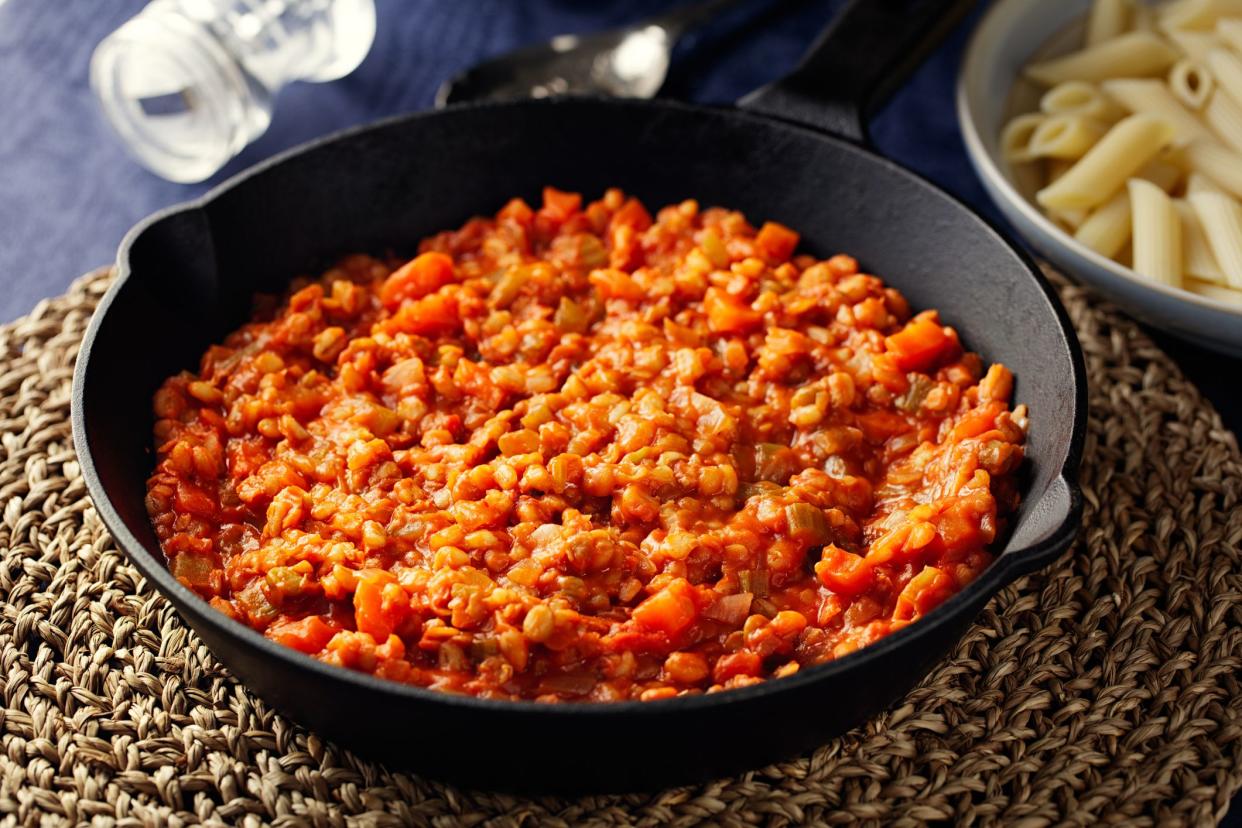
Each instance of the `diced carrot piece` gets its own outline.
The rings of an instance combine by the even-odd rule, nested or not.
[[[993,363],[979,385],[979,398],[983,401],[1008,401],[1011,395],[1013,387],[1013,375],[1005,366],[999,363]]]
[[[867,440],[876,443],[881,443],[894,435],[903,433],[912,429],[910,422],[902,415],[888,411],[877,410],[856,415],[856,424]]]
[[[759,676],[762,666],[762,661],[759,655],[753,652],[743,650],[721,656],[717,661],[713,673],[714,682],[722,683],[736,676]]]
[[[318,616],[309,616],[303,619],[275,624],[267,630],[267,635],[278,643],[309,654],[319,653],[337,631]]]
[[[641,626],[661,631],[672,637],[686,629],[694,620],[697,612],[695,604],[691,596],[692,589],[686,580],[678,579],[645,600],[633,610],[632,619]]]
[[[873,542],[866,556],[867,563],[873,567],[890,562],[903,548],[911,530],[911,523],[902,523],[890,530]]]
[[[595,270],[590,273],[589,279],[603,299],[618,298],[633,301],[638,301],[644,298],[646,294],[642,287],[627,273],[621,270],[608,268]]]
[[[456,299],[452,296],[447,296],[442,293],[433,293],[419,300],[405,304],[388,320],[377,325],[389,333],[403,332],[422,335],[429,335],[452,332],[461,326]]]
[[[640,232],[650,227],[652,223],[652,217],[645,207],[636,198],[631,198],[615,212],[611,220],[610,227],[615,228],[623,226],[631,227]]]
[[[214,517],[216,513],[216,500],[202,489],[190,483],[183,481],[179,481],[176,488],[175,503],[177,511],[189,513],[199,517]]]
[[[704,308],[708,316],[708,325],[711,330],[724,333],[743,332],[759,327],[763,320],[763,315],[733,298],[728,294],[718,288],[707,288],[704,298]]]
[[[369,633],[378,641],[385,641],[404,618],[408,610],[408,603],[404,598],[404,592],[395,581],[395,576],[385,570],[369,569],[359,573],[354,596],[355,619],[358,631]]]
[[[419,255],[392,273],[383,283],[379,292],[381,300],[387,308],[395,308],[408,299],[418,299],[432,293],[453,280],[453,261],[447,254],[431,251]]]
[[[995,536],[996,510],[995,498],[987,491],[960,496],[953,499],[936,520],[937,529],[947,552],[983,547],[992,542]]]
[[[897,598],[893,614],[894,620],[903,621],[911,620],[925,615],[953,594],[956,590],[956,583],[950,575],[935,567],[928,566],[912,578]]]
[[[921,315],[912,320],[900,331],[886,338],[887,350],[896,357],[898,366],[901,370],[927,372],[951,349],[954,341],[942,326],[933,318]]]
[[[497,213],[497,218],[501,220],[510,220],[525,225],[529,224],[534,218],[534,211],[522,198],[513,198]]]
[[[543,207],[541,211],[547,217],[557,221],[564,221],[580,209],[582,201],[581,194],[563,191],[549,186],[543,189]]]
[[[823,585],[835,593],[850,596],[858,595],[870,588],[874,580],[874,572],[865,560],[860,556],[830,544],[824,547],[820,560],[814,566],[815,573]]]
[[[800,238],[798,233],[783,225],[773,222],[766,222],[762,227],[756,237],[755,242],[757,248],[771,261],[783,262],[788,260],[797,246]]]
[[[991,401],[964,414],[951,432],[950,439],[954,441],[959,441],[978,436],[994,428],[996,423],[996,419],[1004,409],[1005,405],[1002,401]]]
[[[905,370],[899,367],[897,357],[892,353],[876,353],[872,358],[871,365],[871,371],[873,379],[896,395],[904,394],[911,386]]]

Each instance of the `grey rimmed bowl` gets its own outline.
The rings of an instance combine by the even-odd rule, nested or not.
[[[1187,292],[1143,279],[1130,269],[1085,247],[1049,219],[1026,197],[1020,176],[1003,160],[999,145],[1000,131],[1010,116],[1034,107],[1035,92],[1020,76],[1021,68],[1035,57],[1071,49],[1091,0],[998,0],[981,20],[969,43],[958,80],[955,106],[970,160],[991,198],[1013,226],[1038,253],[1067,274],[1096,289],[1141,320],[1184,339],[1231,356],[1242,357],[1242,308],[1231,308]]]

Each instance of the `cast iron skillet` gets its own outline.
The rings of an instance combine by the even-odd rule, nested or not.
[[[236,676],[282,712],[362,754],[471,786],[535,791],[638,790],[754,767],[809,749],[885,707],[910,687],[952,646],[988,599],[1010,581],[1051,561],[1071,543],[1082,509],[1076,478],[1085,421],[1084,369],[1079,347],[1061,305],[1031,262],[984,221],[932,185],[862,147],[861,107],[915,63],[971,3],[960,0],[860,0],[839,17],[792,75],[744,99],[739,110],[650,102],[566,99],[458,108],[397,118],[310,144],[246,171],[200,199],[154,215],[131,231],[119,249],[117,281],[101,302],[82,345],[74,380],[73,427],[81,467],[96,508],[122,549]],[[777,220],[801,231],[805,249],[822,256],[847,251],[904,293],[915,308],[935,307],[987,361],[1003,361],[1017,376],[1016,398],[1032,410],[1025,494],[1003,552],[980,578],[926,618],[849,657],[749,688],[649,703],[547,704],[488,701],[403,686],[317,662],[219,614],[176,581],[166,569],[144,505],[145,481],[153,466],[151,397],[158,385],[244,321],[254,291],[280,291],[290,278],[352,251],[412,250],[420,238],[499,208],[512,195],[535,200],[546,183],[592,196],[615,184],[655,207],[688,198],[741,210],[753,220]]]

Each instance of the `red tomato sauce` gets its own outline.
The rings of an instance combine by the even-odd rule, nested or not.
[[[1027,411],[1009,406],[1013,377],[999,363],[986,368],[932,309],[913,316],[904,298],[845,254],[822,260],[796,253],[800,235],[777,223],[752,227],[740,213],[686,202],[651,213],[615,189],[593,203],[549,187],[538,209],[516,198],[497,213],[424,240],[411,261],[350,255],[316,279],[300,278],[284,298],[259,301],[252,321],[206,352],[198,371],[170,377],[154,397],[157,464],[148,486],[147,506],[173,575],[220,611],[323,661],[412,684],[482,697],[557,700],[655,699],[744,686],[842,656],[920,618],[973,580],[993,560],[989,548],[1019,499],[1014,473],[1022,461]]]

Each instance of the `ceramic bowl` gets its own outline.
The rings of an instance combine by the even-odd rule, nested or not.
[[[999,146],[1000,131],[1011,115],[1034,109],[1038,91],[1020,77],[1021,68],[1037,56],[1042,57],[1073,49],[1081,40],[1082,22],[1090,6],[1089,0],[998,0],[981,20],[968,45],[957,88],[957,112],[970,160],[989,194],[1010,223],[1038,253],[1063,272],[1092,287],[1141,320],[1184,339],[1232,356],[1242,357],[1242,307],[1229,307],[1184,291],[1144,279],[1126,267],[1083,246],[1043,214],[1030,199],[1031,185],[1004,161]]]

